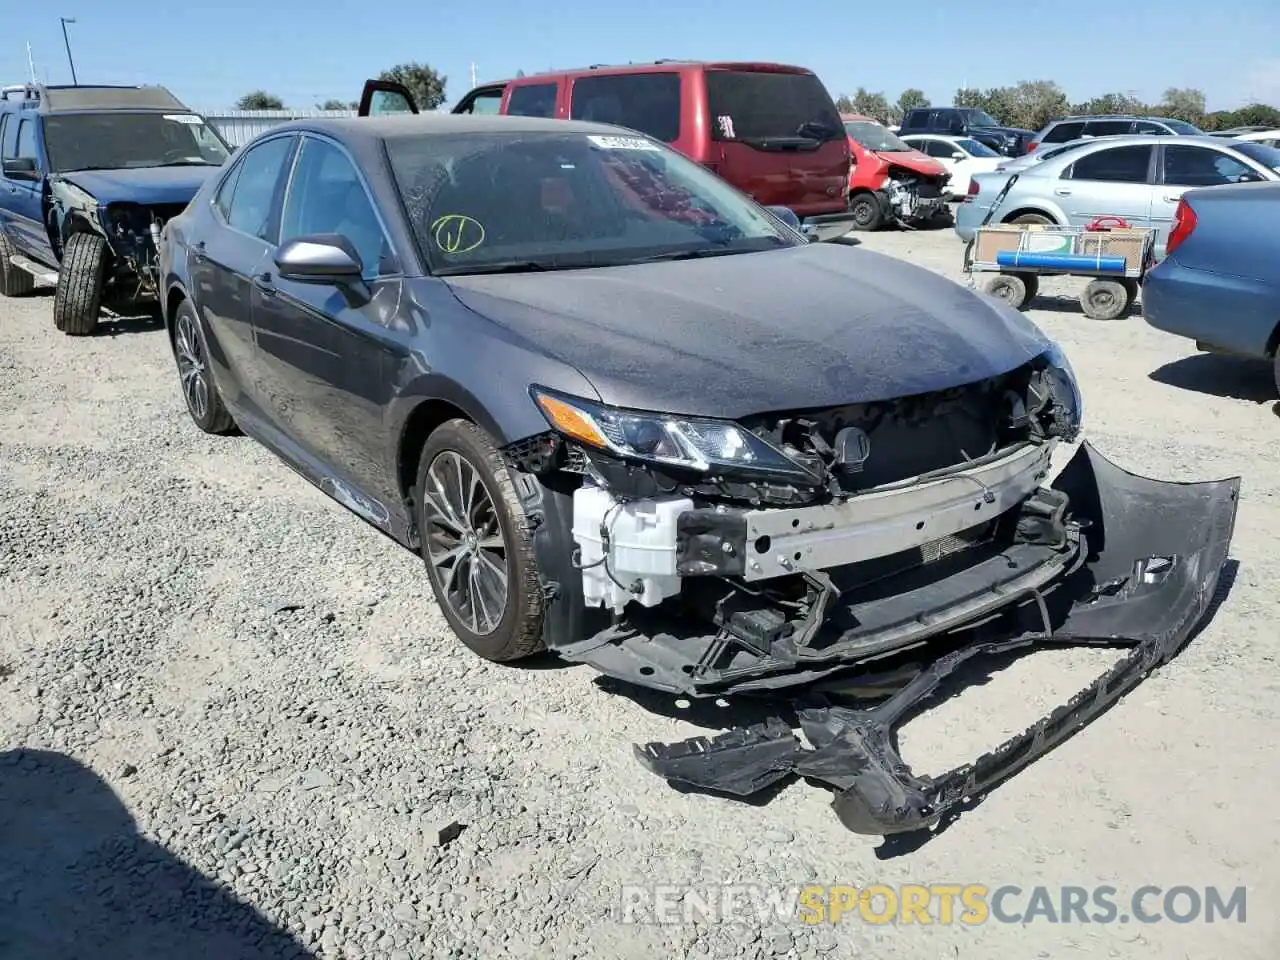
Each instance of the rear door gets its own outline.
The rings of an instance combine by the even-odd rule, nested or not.
[[[831,97],[816,75],[810,72],[752,65],[740,67],[709,67],[704,72],[709,133],[712,148],[710,160],[719,175],[763,204],[787,206],[801,217],[844,212],[847,207],[845,192],[849,172],[850,156],[846,133]]]
[[[404,85],[391,81],[369,79],[365,82],[358,108],[358,116],[368,116],[393,114],[417,114],[419,110],[412,93]]]
[[[1054,199],[1067,214],[1069,224],[1083,226],[1098,216],[1119,216],[1135,227],[1149,227],[1152,201],[1155,190],[1155,143],[1134,145],[1123,145],[1094,150],[1080,157],[1066,169],[1053,186]]]
[[[506,102],[502,112],[509,115],[544,118],[556,118],[559,114],[559,82],[555,80],[518,81],[509,85],[506,94]]]

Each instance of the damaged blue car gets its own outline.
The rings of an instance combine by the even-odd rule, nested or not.
[[[0,89],[0,294],[12,297],[30,293],[38,283],[55,284],[54,319],[56,328],[69,335],[87,335],[96,329],[103,305],[119,310],[155,300],[158,284],[156,245],[163,224],[182,211],[211,172],[220,168],[232,150],[206,119],[191,111],[163,87],[91,86],[50,86],[28,84]]]

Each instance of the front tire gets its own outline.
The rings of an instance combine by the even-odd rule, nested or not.
[[[884,219],[881,207],[876,197],[872,193],[862,192],[852,196],[849,209],[853,219],[855,231],[874,231],[880,229]]]
[[[226,435],[235,431],[236,426],[220,395],[209,364],[207,344],[194,306],[190,300],[183,300],[175,310],[174,319],[173,350],[180,378],[180,383],[188,412],[195,425],[204,432],[216,435]]]
[[[1044,215],[1035,213],[1026,213],[1018,216],[1006,222],[1013,224],[1028,224],[1053,225],[1054,221],[1050,218]]]
[[[542,635],[544,600],[533,547],[533,531],[522,508],[510,472],[492,439],[478,425],[454,418],[431,433],[421,454],[417,478],[417,519],[421,535],[421,549],[435,598],[451,628],[463,643],[476,654],[493,662],[511,662],[544,650]]]
[[[32,275],[13,265],[10,259],[13,253],[12,246],[4,235],[0,233],[0,295],[7,297],[17,297],[29,295],[35,289],[35,280]]]
[[[67,240],[58,277],[54,308],[55,328],[71,336],[91,335],[98,323],[107,262],[107,249],[105,239],[93,233],[75,233]]]

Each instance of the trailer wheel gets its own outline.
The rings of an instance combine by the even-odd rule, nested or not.
[[[995,276],[987,282],[984,289],[987,294],[1002,300],[1015,309],[1021,310],[1030,299],[1028,288],[1024,275],[1006,274],[1001,273]]]
[[[849,209],[854,222],[854,229],[860,231],[874,231],[882,227],[883,217],[879,202],[873,194],[866,192],[862,192],[854,195],[851,199]]]
[[[1122,282],[1112,279],[1095,279],[1086,286],[1080,300],[1083,311],[1087,317],[1097,320],[1112,320],[1121,316],[1130,304],[1130,291]]]

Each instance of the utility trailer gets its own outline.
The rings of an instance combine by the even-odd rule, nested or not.
[[[1092,277],[1079,298],[1084,314],[1092,319],[1109,320],[1122,316],[1136,298],[1142,278],[1154,261],[1154,230],[1132,227],[1120,218],[1103,217],[1083,226],[1059,226],[1035,224],[998,224],[979,227],[965,254],[965,274],[994,273],[983,289],[1018,309],[1024,309],[1036,295],[1041,275],[1071,275]]]

